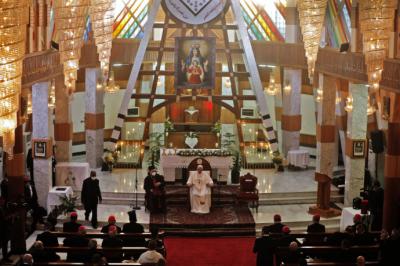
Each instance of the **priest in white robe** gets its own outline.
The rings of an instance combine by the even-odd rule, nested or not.
[[[188,180],[187,184],[190,188],[190,196],[191,212],[194,213],[205,214],[210,212],[211,202],[211,187],[213,186],[213,182],[209,174],[203,171],[203,165],[197,165],[197,171],[191,172]]]

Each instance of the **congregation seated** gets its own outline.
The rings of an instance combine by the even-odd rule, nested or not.
[[[293,241],[293,242],[290,243],[289,247],[289,251],[287,255],[283,257],[282,258],[283,265],[293,265],[300,266],[307,265],[307,260],[306,262],[305,257],[301,252],[298,247],[298,243]]]
[[[150,228],[151,238],[148,242],[147,240],[147,246],[148,246],[150,241],[155,241],[157,245],[156,244],[156,248],[161,249],[159,248],[164,248],[164,243],[163,239],[159,238],[159,228],[155,226],[154,226]],[[164,255],[165,257],[165,254]]]
[[[353,240],[353,245],[359,245],[357,246],[367,245],[371,245],[375,243],[375,240],[373,236],[369,233],[365,231],[365,226],[364,228],[363,224],[357,224],[356,227],[356,229]]]
[[[40,241],[43,243],[44,247],[51,247],[58,246],[59,244],[57,236],[56,236],[50,231],[52,227],[52,225],[48,223],[45,223],[44,230],[44,232],[37,235],[36,241]]]
[[[23,255],[21,261],[19,265],[22,266],[29,266],[33,265],[33,256],[31,254],[27,253]]]
[[[382,265],[390,265],[391,262],[399,260],[398,259],[398,255],[400,248],[400,231],[398,228],[394,228],[391,233],[391,236],[384,228],[381,232],[379,246],[379,261],[380,261]]]
[[[118,234],[122,231],[120,227],[116,225],[116,219],[114,215],[110,215],[108,218],[108,224],[102,227],[101,232],[107,234],[109,232],[109,228],[112,226],[115,226],[117,230]]]
[[[308,224],[307,233],[325,233],[325,226],[321,224],[320,223],[320,215],[314,215],[312,221],[313,223],[309,225]]]
[[[43,242],[39,241],[36,241],[30,250],[30,254],[32,255],[34,262],[52,262],[57,261],[61,258],[55,252],[46,250],[44,248]]]
[[[159,263],[160,260],[164,260],[164,258],[162,254],[156,251],[157,245],[158,245],[156,240],[150,240],[148,246],[148,251],[145,252],[141,254],[138,260],[139,263],[144,264],[155,263]]]
[[[281,223],[281,217],[279,214],[275,214],[273,219],[274,221],[273,225],[265,226],[262,229],[262,233],[264,234],[277,233],[281,233],[282,231],[282,229],[285,225]]]
[[[123,227],[122,232],[125,233],[142,233],[144,232],[144,228],[141,224],[137,223],[137,219],[136,214],[134,210],[128,212],[129,219],[129,223],[124,224]],[[123,239],[124,243],[124,246],[145,246],[145,239],[141,238],[130,237],[128,238]]]
[[[101,253],[97,250],[98,244],[96,240],[94,239],[90,239],[88,243],[88,247],[89,249],[86,253],[84,258],[84,262],[86,263],[90,263],[93,262],[94,258],[97,256],[104,257],[102,253]]]
[[[69,236],[65,238],[63,242],[64,246],[69,247],[88,247],[89,240],[85,237],[86,233],[86,229],[84,226],[80,226],[78,230],[78,234],[74,234]],[[81,253],[82,252],[74,252],[72,251],[67,253],[67,261],[74,262],[83,262],[85,257],[85,252]]]
[[[63,223],[63,232],[78,232],[78,230],[81,225],[81,224],[77,222],[78,216],[76,212],[72,212],[70,215],[70,221],[66,222]]]
[[[116,226],[112,225],[109,228],[108,235],[107,237],[103,239],[102,246],[102,247],[115,248],[122,248],[124,245],[123,241],[117,236],[118,232]],[[109,262],[121,262],[123,257],[123,253],[121,252],[114,252],[116,251],[110,252],[108,251],[103,253]]]

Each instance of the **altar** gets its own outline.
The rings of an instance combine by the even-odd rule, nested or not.
[[[183,168],[187,168],[192,161],[198,158],[201,158],[209,162],[212,170],[212,178],[216,179],[220,182],[226,183],[228,179],[229,172],[231,168],[233,163],[233,159],[230,153],[227,151],[219,149],[174,149],[162,148],[160,151],[160,165],[163,171],[163,174],[166,182],[175,182],[179,170],[180,172]]]

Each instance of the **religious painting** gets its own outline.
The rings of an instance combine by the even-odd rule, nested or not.
[[[46,156],[46,145],[47,143],[43,141],[35,141],[34,144],[34,157],[37,158],[45,158]]]
[[[175,89],[192,89],[196,88],[207,89],[213,89],[215,82],[215,66],[216,42],[214,37],[175,37]]]
[[[354,140],[353,143],[353,157],[365,157],[365,147],[366,143],[365,140]]]

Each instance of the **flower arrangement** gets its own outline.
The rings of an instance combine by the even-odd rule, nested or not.
[[[76,196],[69,196],[63,195],[65,196],[59,196],[61,204],[59,206],[58,204],[58,209],[59,213],[63,213],[65,215],[76,210],[76,204],[78,197]]]
[[[185,138],[198,138],[198,134],[194,132],[189,132],[185,134]]]
[[[232,154],[230,151],[226,150],[204,150],[196,149],[192,149],[190,150],[181,150],[176,153],[177,155],[182,156],[197,156],[201,157],[210,156],[217,156],[222,157],[227,156],[231,156]]]
[[[218,134],[220,134],[220,133],[222,129],[222,125],[218,120],[218,123],[217,121],[211,129],[211,132]]]
[[[173,123],[171,122],[169,117],[167,117],[166,121],[164,123],[164,128],[165,132],[170,132],[175,130],[174,127]]]

